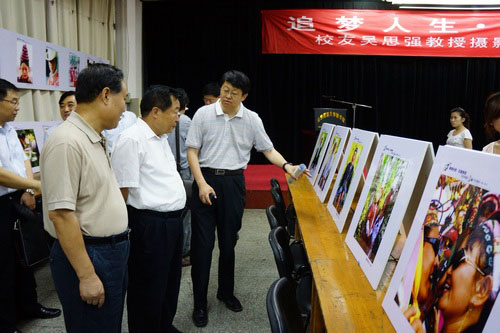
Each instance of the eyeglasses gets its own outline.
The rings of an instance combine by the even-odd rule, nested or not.
[[[432,245],[435,255],[437,255],[439,251],[440,243],[440,239],[438,238],[432,238],[424,237],[424,242],[426,242]]]
[[[486,274],[466,255],[465,249],[462,248],[455,254],[452,260],[451,264],[454,270],[464,261],[468,264],[475,268],[477,272],[478,272],[483,276],[487,275]]]
[[[235,97],[237,97],[241,95],[237,92],[224,89],[224,90],[221,91],[221,95]]]
[[[20,104],[20,100],[14,100],[0,99],[0,101],[4,101],[9,103],[15,106],[19,106]]]

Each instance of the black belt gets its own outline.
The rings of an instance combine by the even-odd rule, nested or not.
[[[85,244],[94,245],[100,245],[113,244],[124,241],[129,239],[130,229],[127,229],[125,232],[115,235],[104,237],[99,237],[89,236],[83,235],[83,239]]]
[[[128,204],[128,209],[135,213],[147,215],[164,218],[178,218],[182,216],[183,209],[175,211],[163,212],[145,209],[138,209],[129,205]]]
[[[204,173],[222,176],[227,175],[243,175],[244,173],[244,169],[231,170],[223,169],[202,168],[201,168],[201,171]]]

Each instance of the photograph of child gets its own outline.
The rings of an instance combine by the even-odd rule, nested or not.
[[[394,300],[410,324],[416,332],[481,332],[487,321],[498,294],[500,283],[500,195],[442,174],[439,179],[415,247],[412,251],[412,264],[408,266],[400,284]]]
[[[404,175],[408,165],[408,161],[389,154],[383,154],[380,159],[365,203],[355,232],[354,237],[372,263],[376,255],[390,217],[401,186]]]
[[[46,59],[45,57],[46,63],[46,79],[47,85],[54,86],[59,86],[58,55],[57,51],[54,50],[48,47],[46,49]]]
[[[39,151],[37,142],[35,136],[34,129],[20,129],[16,131],[20,142],[21,142],[24,152],[26,156],[31,162],[32,169],[39,166]]]
[[[76,82],[79,74],[80,68],[80,58],[77,54],[70,53],[69,56],[69,69],[70,87],[76,87]]]
[[[17,59],[19,60],[17,74],[17,82],[24,83],[32,84],[32,70],[30,66],[30,59],[32,59],[33,55],[32,45],[18,38],[17,43]]]
[[[363,147],[360,143],[353,142],[351,149],[347,158],[348,162],[342,174],[341,180],[333,201],[333,205],[337,212],[341,212],[344,204],[347,193],[348,193],[352,178],[356,169]]]
[[[329,149],[325,158],[326,163],[325,166],[322,171],[319,178],[318,185],[323,192],[325,184],[330,174],[330,173],[332,166],[333,161],[334,161],[337,154],[339,145],[341,140],[341,138],[337,136],[336,135],[333,139]]]

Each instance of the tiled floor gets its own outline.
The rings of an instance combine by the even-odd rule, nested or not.
[[[191,320],[192,306],[192,284],[190,274],[190,266],[183,268],[180,294],[177,313],[173,324],[180,330],[184,332],[270,332],[265,300],[268,288],[278,276],[272,252],[268,242],[269,226],[263,209],[246,209],[243,219],[243,224],[236,249],[236,295],[240,300],[244,308],[242,312],[235,313],[225,308],[222,302],[218,301],[215,296],[217,288],[217,265],[218,251],[216,246],[214,252],[208,298],[209,324],[203,329],[195,327]],[[40,303],[49,307],[60,307],[59,301],[53,285],[48,264],[44,264],[36,270],[37,289]],[[49,320],[34,320],[21,322],[18,328],[25,332],[45,332],[49,333],[65,332],[63,318],[61,317]],[[123,332],[128,332],[126,310],[124,310]]]

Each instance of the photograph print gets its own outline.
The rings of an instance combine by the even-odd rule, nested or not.
[[[333,201],[333,205],[337,212],[341,213],[354,174],[360,157],[363,150],[363,145],[357,142],[353,142],[351,148],[347,157],[347,163],[344,169],[341,174],[341,179]]]
[[[31,44],[21,39],[17,39],[17,82],[21,83],[32,84],[33,82],[33,75],[32,71],[33,59],[33,48]]]
[[[341,140],[341,138],[337,136],[333,137],[332,141],[325,158],[325,162],[324,167],[320,172],[318,180],[318,185],[322,192],[323,191],[327,180],[330,174],[332,168],[333,162],[338,152],[339,145]]]
[[[434,195],[429,205],[417,244],[412,252],[414,257],[418,257],[415,265],[408,267],[403,280],[412,280],[411,285],[407,281],[399,288],[394,300],[414,330],[423,329],[429,331],[448,332],[452,331],[469,332],[481,332],[497,297],[500,283],[500,195],[449,176],[442,174],[437,182]]]
[[[321,128],[320,132],[318,136],[314,150],[308,168],[310,172],[311,176],[308,180],[314,185],[315,181],[317,177],[318,171],[320,169],[331,137],[331,135],[335,126],[328,123],[324,123]]]
[[[382,239],[389,220],[403,180],[404,175],[408,165],[408,161],[402,158],[388,154],[382,154],[377,167],[368,195],[364,204],[359,223],[355,231],[354,237],[371,262],[373,262]]]
[[[449,146],[440,146],[437,153],[414,219],[402,252],[382,304],[394,328],[399,332],[498,332],[500,325],[500,304],[498,297],[500,281],[500,179],[497,174],[500,169],[500,156],[472,150],[466,150]]]
[[[46,47],[45,67],[46,75],[46,81],[47,85],[52,86],[59,86],[59,69],[58,56],[58,52],[52,48]]]
[[[70,52],[69,55],[69,81],[70,87],[76,87],[76,83],[80,70],[80,58],[79,56],[75,54]]]
[[[24,151],[26,157],[31,163],[32,168],[38,168],[40,160],[40,155],[37,141],[35,135],[35,129],[17,129],[16,131],[20,142]]]

